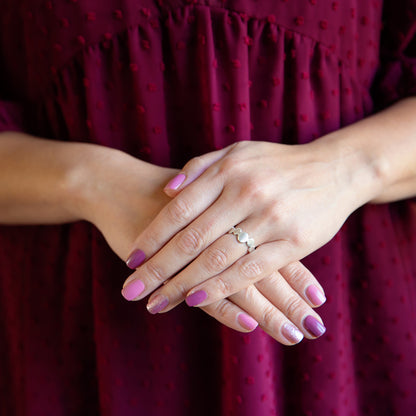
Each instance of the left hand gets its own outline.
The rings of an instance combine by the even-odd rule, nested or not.
[[[369,183],[371,179],[365,166],[353,152],[340,151],[338,146],[331,144],[331,140],[323,138],[309,144],[290,146],[265,142],[240,142],[221,150],[191,160],[181,172],[186,178],[174,191],[181,191],[159,214],[151,224],[143,231],[135,242],[131,260],[139,248],[148,260],[128,278],[124,286],[140,279],[146,288],[133,300],[141,299],[165,283],[149,300],[149,305],[158,294],[168,301],[163,311],[169,311],[186,297],[188,305],[202,307],[226,298],[259,281],[285,266],[302,258],[321,247],[334,236],[348,216],[357,208],[372,198]],[[227,233],[232,226],[239,227],[254,239],[257,249],[247,254],[247,245],[236,242],[236,237]]]

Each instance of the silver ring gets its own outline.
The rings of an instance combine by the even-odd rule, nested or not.
[[[249,235],[240,228],[233,227],[227,232],[236,236],[239,243],[246,244],[248,249],[249,253],[255,250],[254,240],[253,239],[249,237]]]

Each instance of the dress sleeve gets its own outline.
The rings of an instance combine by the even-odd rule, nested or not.
[[[2,100],[0,98],[0,133],[6,131],[25,131],[23,112],[22,107],[18,103]]]
[[[416,95],[416,0],[384,0],[383,11],[383,23],[380,41],[380,65],[375,78],[372,88],[372,93],[376,110],[384,108],[405,97]]]

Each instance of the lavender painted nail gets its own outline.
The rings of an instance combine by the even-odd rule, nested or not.
[[[251,331],[255,329],[258,325],[258,322],[246,313],[240,313],[237,315],[237,319],[240,325],[244,328]]]
[[[184,181],[186,177],[184,174],[180,174],[176,176],[165,186],[165,190],[166,189],[176,190]]]
[[[315,337],[319,337],[325,333],[326,329],[324,325],[319,322],[316,318],[310,315],[305,318],[304,322],[304,326],[307,331],[312,335]]]
[[[311,285],[307,287],[306,291],[306,295],[313,305],[318,306],[322,305],[326,301],[326,297],[318,287],[314,285]]]
[[[162,295],[157,295],[148,303],[147,308],[147,310],[152,314],[156,314],[165,309],[169,302],[168,298]]]
[[[127,266],[132,269],[135,269],[143,263],[146,258],[146,257],[145,253],[141,250],[139,249],[135,249],[130,255],[126,262]]]
[[[198,290],[200,291],[195,292],[192,294],[188,296],[187,296],[185,300],[188,306],[196,306],[203,302],[207,297],[208,296],[206,292],[202,290]]]
[[[130,282],[123,288],[121,293],[126,300],[132,300],[139,296],[143,291],[145,287],[144,283],[140,280],[139,279],[135,279]]]

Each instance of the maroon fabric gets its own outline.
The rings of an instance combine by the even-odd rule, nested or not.
[[[364,207],[353,214],[333,240],[304,261],[324,286],[329,300],[320,310],[328,331],[321,339],[284,348],[258,329],[248,336],[231,331],[200,312],[183,306],[161,316],[149,316],[142,303],[127,303],[119,293],[128,269],[113,255],[98,231],[85,222],[53,227],[0,227],[0,415],[155,415],[250,415],[383,416],[416,414],[416,207],[414,202],[402,201],[394,204]],[[0,104],[0,130],[23,129],[32,134],[59,140],[81,140],[117,148],[158,165],[181,167],[190,158],[240,140],[265,140],[284,143],[305,143],[362,118],[404,96],[416,93],[415,1],[308,0],[158,0],[3,0],[0,16],[0,92],[3,99],[16,104]],[[384,7],[384,29],[379,48]]]

